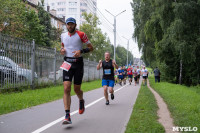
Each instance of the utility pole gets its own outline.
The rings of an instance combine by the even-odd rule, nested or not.
[[[129,41],[131,38],[128,39],[123,36],[123,39],[124,37],[127,41],[127,67],[128,65],[128,57],[129,45]]]
[[[123,11],[116,15],[114,15],[107,10],[105,8],[106,11],[114,17],[114,26],[113,24],[114,28],[114,31],[113,29],[114,35],[114,60],[116,61],[115,55],[116,51],[115,53],[116,43],[116,17],[126,11],[126,10]]]

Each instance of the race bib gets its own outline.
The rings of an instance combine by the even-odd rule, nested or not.
[[[71,67],[71,63],[64,61],[62,65],[61,64],[60,69],[67,71],[69,71],[69,70]]]
[[[106,75],[110,75],[111,73],[111,69],[104,69],[104,74]]]

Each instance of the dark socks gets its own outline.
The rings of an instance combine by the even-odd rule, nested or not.
[[[70,114],[70,110],[65,110],[66,114]]]

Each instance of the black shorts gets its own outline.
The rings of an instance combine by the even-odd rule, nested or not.
[[[127,75],[129,76],[127,77],[132,79],[133,75]]]
[[[63,70],[63,82],[66,81],[72,81],[72,80],[74,76],[74,84],[79,85],[82,83],[83,76],[84,70],[84,66],[83,59],[82,57],[76,58],[64,57],[64,60],[72,64],[70,70],[68,71]],[[72,59],[71,61],[69,60]],[[74,58],[75,60],[73,60]],[[76,62],[73,62],[74,61]]]
[[[139,79],[140,79],[140,74],[136,77]]]
[[[134,80],[137,81],[137,77],[138,76],[134,77]]]
[[[147,79],[147,76],[143,76],[143,79]]]
[[[127,75],[123,75],[123,79],[127,77]]]

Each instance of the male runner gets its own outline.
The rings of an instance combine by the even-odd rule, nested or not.
[[[149,72],[148,72],[147,68],[146,70],[144,65],[142,71],[143,81],[143,85],[146,85],[147,84],[147,80],[148,76],[147,76]]]
[[[105,55],[105,59],[104,61],[100,60],[98,66],[97,64],[97,69],[98,71],[101,67],[103,68],[103,72],[102,85],[104,89],[104,94],[106,101],[106,105],[109,105],[108,92],[108,88],[109,90],[109,91],[111,94],[111,98],[113,101],[114,97],[114,91],[113,89],[115,80],[114,82],[114,66],[117,70],[118,68],[118,67],[115,61],[111,59],[110,58],[110,54],[109,52],[105,52],[104,57]]]
[[[118,81],[118,70],[116,68],[114,75],[115,81],[115,86]]]
[[[118,75],[119,83],[122,87],[123,75],[123,70],[121,66],[120,67],[118,70]]]
[[[124,65],[122,72],[123,70],[123,80],[125,86],[126,83],[127,71],[126,67]]]
[[[76,30],[76,20],[73,18],[68,18],[66,21],[66,25],[68,32],[61,34],[61,44],[62,42],[61,50],[61,54],[66,56],[64,58],[65,63],[68,62],[68,66],[70,67],[71,64],[71,68],[66,68],[69,71],[63,70],[63,78],[64,92],[63,101],[66,114],[63,124],[71,124],[70,112],[71,98],[70,94],[71,90],[72,78],[74,78],[74,90],[79,99],[79,114],[83,114],[83,113],[85,109],[84,105],[83,92],[81,89],[81,85],[83,76],[83,72],[84,68],[83,58],[80,54],[87,53],[93,50],[93,46],[92,45],[88,39],[86,34],[83,32]],[[83,43],[87,44],[87,48],[83,49]]]
[[[138,85],[139,83],[141,73],[141,71],[138,65],[137,68],[137,74],[138,72],[137,81]]]
[[[132,68],[130,65],[129,68],[127,70],[129,81],[130,86],[131,84],[133,75]]]
[[[135,85],[136,87],[136,83],[138,78],[138,73],[136,69],[135,68],[133,73],[134,77]]]

